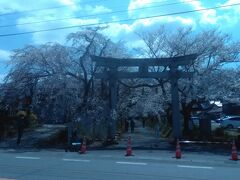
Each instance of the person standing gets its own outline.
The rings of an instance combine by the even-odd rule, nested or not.
[[[131,129],[131,133],[134,133],[135,123],[133,119],[132,118],[130,123]]]
[[[18,132],[17,141],[17,145],[19,145],[20,144],[24,129],[25,125],[25,123],[26,119],[24,114],[20,114],[20,115],[17,119],[17,134]]]
[[[129,127],[129,123],[128,120],[125,120],[125,132],[128,132]]]
[[[160,123],[158,121],[155,126],[155,134],[157,138],[160,137]]]
[[[142,127],[145,128],[145,118],[143,118],[142,121]]]

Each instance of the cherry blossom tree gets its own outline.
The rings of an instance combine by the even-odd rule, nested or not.
[[[209,83],[207,87],[202,85],[208,83],[210,79],[215,79],[217,74],[224,73],[224,68],[222,68],[225,64],[239,61],[240,49],[240,42],[233,41],[230,35],[223,33],[217,29],[213,29],[196,32],[191,28],[180,28],[175,31],[171,31],[162,25],[159,29],[147,32],[146,31],[136,33],[145,45],[137,49],[140,55],[144,57],[153,57],[157,58],[162,57],[169,57],[182,56],[190,54],[197,54],[198,58],[189,66],[181,67],[185,72],[194,71],[196,75],[191,79],[183,80],[179,80],[179,89],[182,99],[182,110],[184,118],[184,127],[187,133],[188,131],[188,120],[191,113],[192,106],[197,99],[204,96],[206,97],[217,98],[216,94],[221,94],[220,92],[216,93],[216,91],[207,91],[216,88],[216,83]],[[162,92],[169,92],[169,85],[167,89],[168,80],[155,79],[155,85],[161,87]],[[153,71],[163,72],[167,69],[153,69]]]

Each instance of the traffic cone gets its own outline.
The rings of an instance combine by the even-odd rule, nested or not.
[[[128,139],[128,143],[126,153],[125,157],[126,156],[133,156],[132,152],[131,143],[131,138],[129,135]]]
[[[235,140],[233,140],[232,146],[231,159],[232,160],[237,161],[238,159],[238,154],[237,149],[235,144]]]
[[[181,159],[182,154],[181,153],[180,144],[178,139],[177,138],[176,151],[176,159]]]
[[[79,153],[81,154],[85,154],[86,152],[86,148],[87,150],[86,145],[86,140],[84,136],[83,141],[81,145]]]

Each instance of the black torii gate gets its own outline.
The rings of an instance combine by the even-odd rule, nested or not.
[[[181,66],[190,65],[197,57],[196,53],[191,55],[181,56],[169,58],[142,58],[144,59],[134,58],[120,59],[108,57],[104,57],[92,56],[92,60],[95,62],[97,67],[102,67],[106,70],[100,73],[96,73],[95,76],[98,79],[104,79],[109,81],[110,91],[110,119],[109,126],[111,131],[109,135],[113,138],[116,132],[116,116],[117,90],[116,84],[118,79],[148,78],[153,78],[170,79],[171,87],[171,94],[173,121],[173,137],[177,138],[181,137],[180,111],[179,101],[178,86],[178,79],[183,78],[191,78],[194,72],[184,72],[177,67]],[[164,67],[167,69],[163,72],[149,72],[150,67]],[[119,69],[124,67],[136,67],[137,72],[129,72],[119,71]]]

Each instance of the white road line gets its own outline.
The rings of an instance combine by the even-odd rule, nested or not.
[[[113,156],[111,155],[102,155],[99,157],[105,157],[108,158]]]
[[[13,149],[9,149],[5,151],[9,152],[15,152],[17,150]],[[1,179],[0,178],[0,180],[1,180]]]
[[[182,168],[186,168],[199,169],[213,169],[213,167],[203,166],[194,166],[182,165],[178,165],[176,166]]]
[[[15,157],[18,159],[24,159],[35,160],[39,160],[41,158],[39,157],[28,157],[20,156]]]
[[[149,157],[134,157],[137,159],[150,160],[167,160],[162,158]]]
[[[147,165],[147,163],[143,163],[133,162],[116,162],[117,164],[121,164],[134,165]]]
[[[61,160],[66,161],[79,162],[90,162],[90,160],[76,159],[63,159]]]

